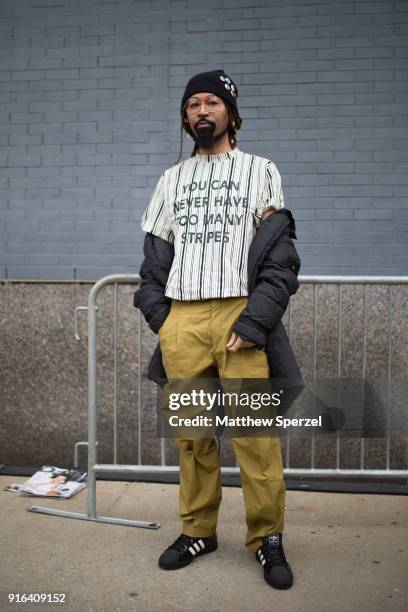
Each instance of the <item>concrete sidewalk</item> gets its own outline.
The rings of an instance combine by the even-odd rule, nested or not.
[[[264,582],[261,568],[244,546],[245,522],[242,492],[239,488],[224,487],[218,530],[219,547],[216,552],[194,561],[189,567],[173,572],[162,571],[157,564],[158,556],[180,533],[177,485],[111,481],[97,481],[97,513],[101,515],[161,522],[161,529],[150,530],[55,517],[29,512],[24,508],[35,505],[86,512],[86,489],[70,500],[22,497],[2,489],[11,482],[25,482],[26,477],[0,476],[1,562],[0,576],[2,596],[1,610],[14,609],[5,603],[7,592],[47,592],[68,594],[68,605],[44,605],[47,610],[60,609],[78,612],[146,611],[243,612],[251,610],[285,612],[349,612],[360,609],[366,612],[405,612],[408,608],[408,498],[400,496],[324,493],[288,491],[286,501],[285,552],[295,574],[295,585],[288,591],[275,591]],[[34,607],[26,603],[22,609]]]

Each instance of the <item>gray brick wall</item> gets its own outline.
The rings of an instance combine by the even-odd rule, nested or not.
[[[286,204],[296,217],[303,274],[406,274],[408,261],[407,82],[408,3],[404,1],[256,0],[153,0],[149,1],[33,0],[2,0],[0,7],[0,275],[12,278],[98,278],[108,273],[137,273],[141,262],[143,235],[139,228],[141,215],[157,178],[177,158],[180,141],[178,106],[186,81],[196,72],[220,67],[231,73],[240,90],[239,108],[244,122],[239,139],[240,149],[274,159],[281,173]],[[187,158],[193,146],[186,138],[183,152]]]

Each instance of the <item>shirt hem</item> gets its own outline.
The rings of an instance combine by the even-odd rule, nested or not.
[[[225,295],[220,296],[218,295],[214,295],[214,290],[203,291],[201,297],[200,297],[199,293],[193,293],[183,292],[182,298],[180,294],[181,293],[173,291],[170,289],[165,291],[165,296],[169,298],[178,300],[183,301],[195,301],[209,299],[221,299],[231,297],[248,297],[248,292],[244,290],[240,292],[229,292]]]

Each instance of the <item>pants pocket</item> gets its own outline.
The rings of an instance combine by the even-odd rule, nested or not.
[[[178,321],[178,315],[174,307],[174,304],[172,303],[170,310],[164,322],[158,331],[161,349],[172,344],[176,347],[177,343]]]

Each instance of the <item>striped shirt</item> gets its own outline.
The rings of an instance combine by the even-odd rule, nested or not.
[[[247,265],[249,248],[260,222],[263,211],[271,206],[278,209],[284,206],[280,175],[275,164],[269,159],[243,152],[237,148],[231,151],[217,154],[197,154],[164,171],[154,189],[147,207],[142,217],[142,229],[174,244],[174,256],[165,291],[167,297],[179,300],[198,300],[248,295]]]

